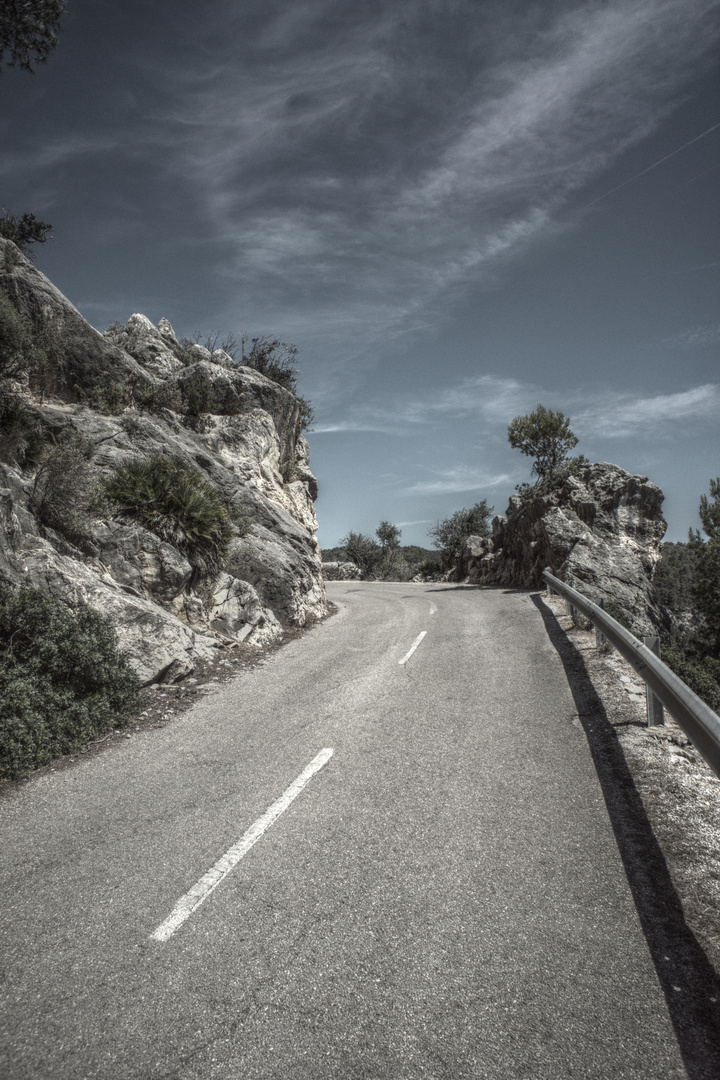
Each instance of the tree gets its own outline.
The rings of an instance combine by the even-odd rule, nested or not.
[[[0,10],[0,66],[18,67],[33,74],[33,64],[44,62],[57,43],[59,24],[65,9],[65,0],[3,0]]]
[[[340,544],[345,550],[347,559],[360,568],[363,578],[368,578],[373,575],[383,556],[383,549],[373,538],[351,530],[347,535],[340,540]]]
[[[28,248],[33,243],[45,243],[47,239],[47,234],[52,230],[53,226],[38,219],[32,214],[25,213],[20,219],[8,211],[4,211],[0,219],[0,237],[11,240],[24,254],[29,255]]]
[[[700,501],[699,513],[703,529],[708,538],[705,542],[698,531],[690,531],[689,544],[696,551],[697,559],[692,587],[692,594],[696,610],[704,617],[709,651],[715,658],[720,659],[720,477],[710,480],[710,499],[703,494]]]
[[[508,439],[512,447],[526,455],[535,458],[532,471],[538,476],[539,481],[551,478],[557,471],[560,465],[567,460],[568,451],[577,445],[578,439],[569,428],[569,419],[560,411],[556,412],[547,409],[539,403],[536,411],[524,416],[515,417],[508,427]]]
[[[388,521],[384,520],[379,523],[375,534],[379,541],[382,554],[377,570],[377,576],[384,580],[395,577],[404,563],[401,553],[398,551],[401,532],[399,528]]]
[[[427,532],[432,539],[433,546],[441,551],[449,563],[458,559],[468,537],[475,535],[484,537],[490,534],[490,519],[494,509],[483,499],[469,509],[465,508],[440,521]]]

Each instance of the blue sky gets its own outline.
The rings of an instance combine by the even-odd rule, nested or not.
[[[34,76],[8,69],[0,77],[0,205],[53,222],[53,240],[37,251],[36,263],[99,329],[136,311],[170,320],[179,335],[215,331],[276,335],[300,347],[301,391],[315,405],[312,463],[319,480],[319,541],[329,547],[350,529],[372,532],[382,518],[401,525],[404,542],[428,544],[427,530],[437,519],[485,497],[501,513],[516,484],[528,478],[530,462],[508,447],[507,423],[541,403],[569,414],[580,453],[647,475],[664,489],[668,539],[684,539],[710,477],[720,474],[720,312],[718,308],[720,135],[719,0],[482,0],[253,0],[70,2],[56,50]]]

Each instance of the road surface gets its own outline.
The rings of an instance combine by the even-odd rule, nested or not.
[[[635,908],[592,759],[562,665],[529,593],[429,585],[336,582],[327,589],[339,612],[161,729],[148,731],[72,768],[37,778],[0,799],[1,930],[0,1073],[5,1079],[220,1080],[479,1080],[688,1077]],[[323,749],[327,758],[269,824],[265,816]],[[179,905],[185,915],[164,935],[158,932]],[[258,821],[254,845],[242,840]]]

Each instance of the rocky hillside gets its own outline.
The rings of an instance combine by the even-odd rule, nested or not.
[[[535,587],[541,585],[541,574],[545,568],[592,599],[600,597],[621,607],[639,633],[660,627],[667,616],[653,598],[651,584],[666,526],[661,511],[663,492],[644,476],[633,475],[610,463],[585,464],[549,492],[538,493],[532,501],[512,496],[505,515],[494,518],[491,538],[470,537],[454,578],[478,584]]]
[[[239,640],[263,644],[279,637],[284,626],[299,626],[326,613],[314,509],[317,486],[309,467],[307,442],[302,434],[302,403],[286,388],[218,350],[212,353],[198,345],[183,347],[165,318],[156,327],[141,314],[101,336],[11,242],[0,239],[0,581],[51,591],[74,609],[87,605],[109,616],[142,681],[173,681],[191,672],[195,661]]]

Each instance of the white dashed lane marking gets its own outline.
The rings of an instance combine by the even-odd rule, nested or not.
[[[417,638],[409,650],[399,662],[399,665],[404,665],[413,654],[423,639],[426,635],[427,631],[422,631]]]
[[[315,757],[284,793],[244,834],[188,892],[179,900],[170,914],[150,935],[151,939],[161,942],[166,942],[182,924],[204,901],[301,792],[316,772],[324,766],[333,754],[333,749],[325,748]]]

